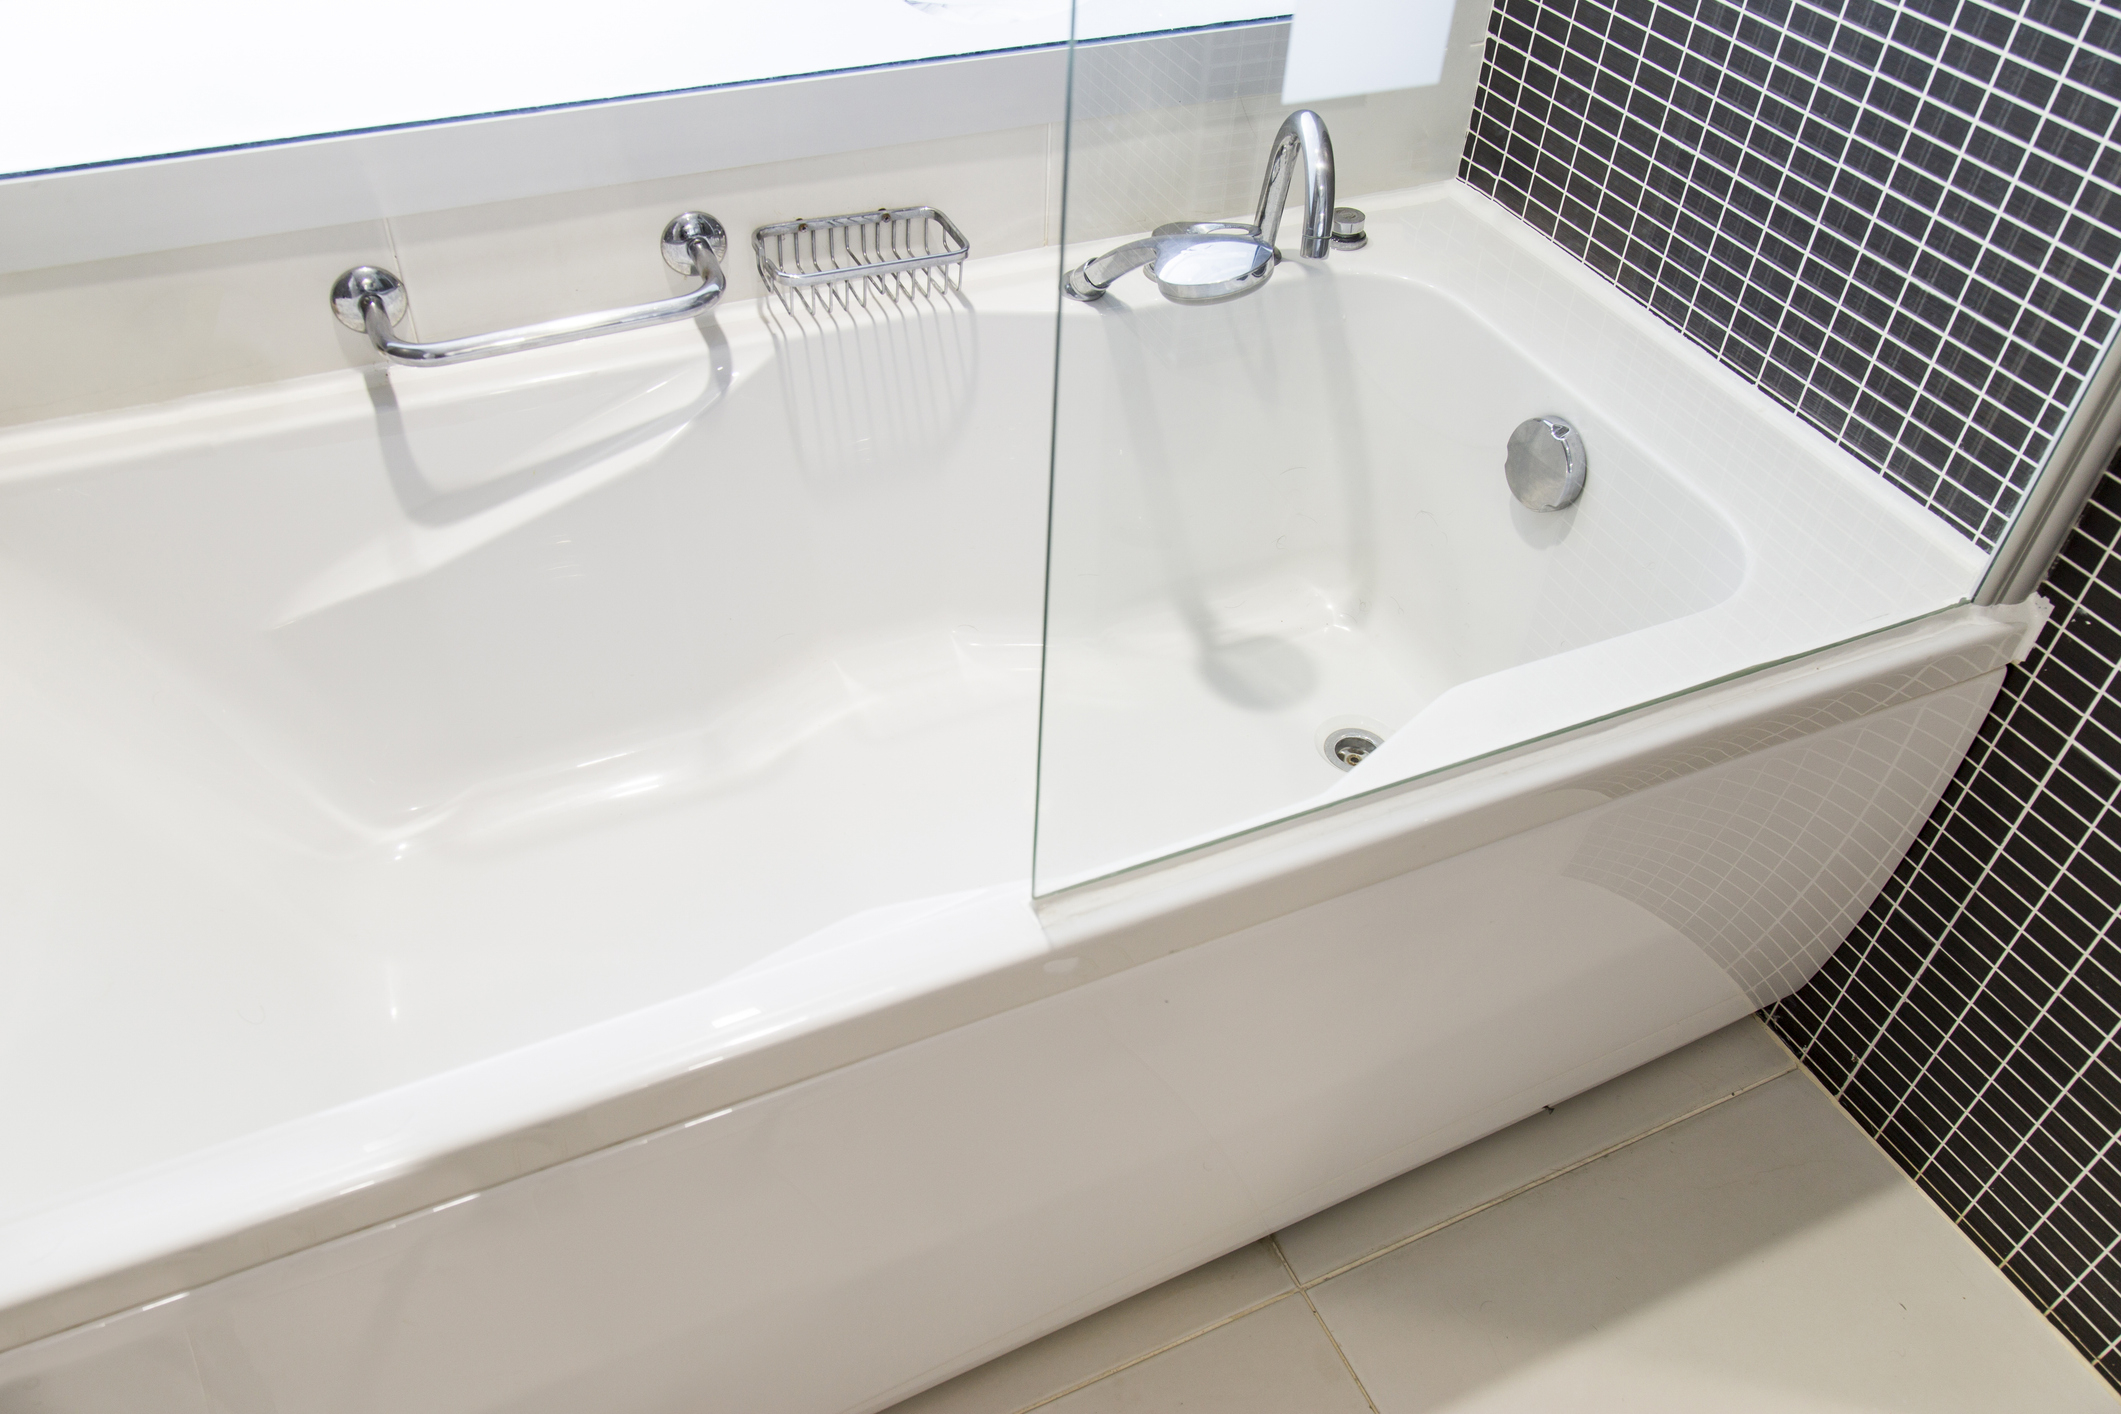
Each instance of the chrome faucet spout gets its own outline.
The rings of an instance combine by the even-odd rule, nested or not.
[[[1301,167],[1304,210],[1300,246],[1302,257],[1318,261],[1327,258],[1332,248],[1332,224],[1335,205],[1335,182],[1332,146],[1324,122],[1316,112],[1306,109],[1287,116],[1271,146],[1254,225],[1262,239],[1272,244],[1278,231],[1295,172]]]

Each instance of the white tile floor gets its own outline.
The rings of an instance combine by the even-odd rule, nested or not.
[[[1088,1414],[1195,1409],[1225,1414],[1550,1414],[1554,1411],[1732,1411],[1736,1414],[1853,1414],[1857,1411],[2115,1413],[2121,1401],[1951,1223],[1851,1122],[1758,1021],[1747,1021],[896,1405],[891,1414]]]

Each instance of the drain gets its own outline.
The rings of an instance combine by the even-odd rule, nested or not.
[[[1315,748],[1323,759],[1339,770],[1351,771],[1384,743],[1390,731],[1385,722],[1367,715],[1349,714],[1333,717],[1320,724],[1314,731],[1313,740]]]
[[[1349,728],[1332,733],[1326,745],[1328,759],[1344,770],[1352,769],[1383,743],[1380,737],[1366,730]]]

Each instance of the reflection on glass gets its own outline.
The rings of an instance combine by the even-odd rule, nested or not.
[[[1980,554],[1702,356],[1534,232],[1448,177],[1456,154],[1419,153],[1423,88],[1311,102],[1331,136],[1341,204],[1364,209],[1368,243],[1302,259],[1294,190],[1273,275],[1216,304],[1176,304],[1147,268],[1061,301],[1035,889],[1045,895],[1902,621],[1961,600],[1980,568]],[[1293,53],[1286,24],[1203,32],[1153,70],[1119,49],[1083,42],[1075,51],[1064,270],[1156,232],[1251,220]],[[1572,444],[1583,490],[1520,501],[1506,472],[1513,433],[1544,418],[1566,484]]]

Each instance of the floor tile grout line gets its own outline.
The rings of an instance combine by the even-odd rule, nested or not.
[[[1556,1170],[1543,1175],[1451,1217],[1397,1240],[1307,1281],[1298,1275],[1274,1233],[1265,1238],[1292,1283],[1292,1288],[1256,1302],[1204,1326],[1095,1373],[1028,1404],[1015,1407],[1010,1414],[1031,1414],[1083,1389],[1251,1315],[1293,1295],[1302,1297],[1373,1412],[1379,1410],[1308,1293],[1314,1288],[1391,1253],[1684,1122],[1805,1067],[1791,1055],[1786,1067]]]
[[[1091,1385],[1136,1366],[1200,1337],[1229,1325],[1300,1292],[1293,1284],[1290,1289],[1256,1302],[1213,1322],[1084,1378],[1065,1388],[1013,1409],[1010,1414],[1030,1414]]]
[[[1786,1068],[1731,1092],[1565,1166],[1530,1181],[1421,1230],[1401,1238],[1307,1281],[1298,1277],[1298,1290],[1306,1294],[1316,1287],[1552,1181],[1565,1176],[1636,1143],[1660,1133],[1775,1080],[1805,1068],[1793,1058]]]
[[[1296,1290],[1308,1309],[1372,1414],[1380,1414],[1378,1407],[1334,1333],[1299,1278],[1282,1248],[1277,1236],[1270,1234],[1267,1241],[1290,1278],[1296,1285]]]

